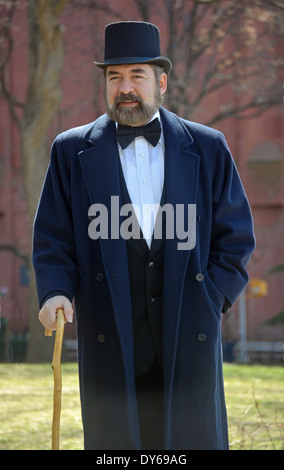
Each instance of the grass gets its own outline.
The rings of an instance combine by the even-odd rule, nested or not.
[[[231,450],[284,450],[284,367],[248,365],[224,364],[224,376],[229,424],[230,446]],[[49,364],[0,364],[0,450],[45,450],[51,448],[51,432],[53,397],[53,374]],[[65,450],[78,450],[83,449],[82,427],[80,409],[77,365],[73,363],[64,363],[62,367],[63,382],[61,423],[60,432],[60,449]]]
[[[49,364],[0,364],[0,450],[47,450],[51,448],[51,433],[53,402],[53,372]],[[62,405],[60,431],[60,448],[64,450],[79,449],[83,448],[82,428],[79,398],[79,391],[77,365],[73,363],[62,364]]]
[[[229,424],[230,448],[233,450],[284,450],[284,367],[253,365],[254,366],[231,364],[224,364],[224,375],[227,407]]]

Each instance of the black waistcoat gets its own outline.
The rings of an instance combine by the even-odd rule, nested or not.
[[[140,239],[129,238],[127,241],[127,247],[130,285],[132,308],[134,343],[135,375],[143,375],[152,365],[156,353],[162,366],[162,308],[163,286],[164,241],[163,238],[153,238],[149,249],[147,244],[140,230],[137,231],[140,232]],[[120,169],[122,204],[126,204],[131,202],[121,167]],[[165,191],[163,190],[160,206],[165,203]]]

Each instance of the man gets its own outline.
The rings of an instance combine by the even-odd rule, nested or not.
[[[161,107],[171,65],[170,59],[160,56],[160,40],[158,27],[142,22],[119,22],[107,26],[105,32],[105,58],[103,63],[95,62],[105,72],[105,92],[107,113],[89,125],[62,133],[55,141],[34,227],[34,263],[41,309],[38,317],[47,329],[56,329],[56,309],[63,307],[67,321],[72,321],[73,311],[71,302],[74,297],[77,323],[79,372],[85,449],[229,449],[222,374],[221,317],[236,300],[248,281],[246,266],[255,245],[250,209],[236,169],[223,135],[217,131],[182,119]],[[150,210],[159,206],[161,211]]]

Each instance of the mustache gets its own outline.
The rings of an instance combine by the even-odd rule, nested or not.
[[[116,105],[123,102],[129,102],[136,101],[139,103],[143,102],[142,101],[142,99],[138,96],[131,93],[125,94],[122,93],[116,97],[115,100],[115,105]]]

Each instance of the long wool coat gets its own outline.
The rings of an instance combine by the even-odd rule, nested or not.
[[[190,250],[177,250],[177,238],[166,239],[164,259],[163,328],[163,348],[165,399],[165,449],[228,449],[227,423],[222,374],[221,315],[225,297],[232,306],[248,282],[246,267],[254,247],[252,218],[246,196],[224,137],[220,132],[182,119],[162,108],[161,115],[165,140],[165,179],[166,201],[170,204],[196,204],[196,246]],[[122,237],[93,239],[89,236],[89,207],[98,202],[111,210],[111,196],[120,196],[119,161],[114,122],[104,115],[91,124],[62,133],[56,138],[34,225],[34,252],[33,257],[40,305],[50,293],[63,293],[71,300],[75,298],[78,338],[78,352],[80,387],[85,444],[85,449],[140,449],[140,440],[134,376],[132,319],[126,243]]]

